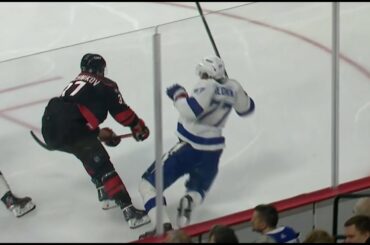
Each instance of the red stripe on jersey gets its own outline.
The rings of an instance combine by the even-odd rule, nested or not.
[[[129,107],[128,109],[122,112],[118,113],[115,117],[116,121],[118,121],[119,122],[125,126],[127,126],[131,124],[137,116],[136,115]]]
[[[99,121],[96,117],[86,106],[78,104],[78,107],[81,113],[86,120],[87,122],[86,126],[87,125],[91,130],[95,130],[99,125]]]

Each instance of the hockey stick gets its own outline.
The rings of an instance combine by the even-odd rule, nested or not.
[[[34,140],[41,146],[45,149],[51,151],[56,150],[52,148],[47,145],[43,142],[36,136],[32,130],[31,129],[30,133]],[[128,134],[117,135],[116,137],[118,137],[122,139],[125,138],[132,137],[133,135],[132,133],[128,133]]]
[[[128,133],[128,134],[117,135],[116,137],[118,137],[122,139],[125,138],[131,137],[134,135],[132,133]]]
[[[34,140],[41,146],[45,149],[51,151],[55,150],[51,148],[43,142],[36,136],[32,130],[31,129],[30,133]]]
[[[214,50],[216,54],[220,59],[221,57],[218,50],[215,42],[213,38],[213,36],[210,30],[207,22],[205,18],[201,7],[199,3],[200,2],[196,2],[197,7],[200,15],[201,15],[202,20],[207,32],[209,38],[212,44]],[[228,75],[225,67],[225,74],[227,78],[228,76]]]

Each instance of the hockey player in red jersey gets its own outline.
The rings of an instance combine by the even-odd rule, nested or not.
[[[10,210],[16,217],[20,217],[30,212],[35,209],[36,205],[32,203],[32,199],[29,197],[25,197],[21,198],[16,196],[10,189],[9,185],[4,177],[0,171],[0,198],[8,210]]]
[[[124,218],[132,229],[151,222],[145,211],[136,209],[132,204],[130,196],[121,179],[110,160],[109,156],[102,143],[112,147],[117,146],[120,142],[120,138],[109,128],[100,129],[99,125],[107,118],[108,112],[119,124],[130,128],[136,141],[144,141],[149,135],[149,130],[145,124],[123,99],[116,83],[104,76],[106,62],[101,55],[88,53],[84,55],[81,61],[81,72],[63,91],[60,97],[52,98],[45,109],[42,119],[42,134],[46,143],[49,148],[73,154],[79,159],[90,176],[98,191],[100,201],[106,201],[113,200],[123,211]]]

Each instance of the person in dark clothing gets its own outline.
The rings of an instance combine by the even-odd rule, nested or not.
[[[235,233],[235,231],[231,228],[227,226],[223,225],[216,225],[211,228],[208,240],[208,243],[239,243],[239,240]]]
[[[360,214],[352,217],[347,220],[344,224],[344,229],[346,238],[344,242],[345,243],[370,243],[370,217],[366,215],[362,215]]]
[[[254,242],[259,243],[300,243],[299,232],[297,232],[292,228],[288,226],[282,226],[278,227],[279,215],[277,209],[271,204],[260,204],[255,207],[252,216],[251,222],[252,230],[256,232],[261,233],[261,237],[260,237]]]
[[[149,129],[145,124],[123,99],[117,84],[103,75],[107,64],[101,55],[88,53],[84,55],[81,61],[81,73],[69,83],[60,96],[52,98],[48,103],[42,117],[42,134],[46,144],[51,149],[66,152],[74,155],[82,162],[85,169],[98,190],[99,200],[104,201],[111,200],[123,210],[124,217],[131,229],[139,227],[151,221],[144,210],[138,210],[133,205],[129,194],[114,167],[107,152],[102,143],[113,147],[119,144],[121,139],[109,128],[100,129],[99,125],[107,118],[108,112],[118,123],[131,129],[135,141],[144,141],[149,135]]]

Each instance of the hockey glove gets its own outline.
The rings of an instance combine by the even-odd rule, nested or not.
[[[149,131],[149,130],[142,119],[139,119],[138,123],[134,126],[131,127],[132,134],[136,141],[142,141],[148,138],[150,132]]]
[[[107,128],[104,128],[100,129],[98,137],[101,142],[105,142],[103,143],[108,146],[113,147],[117,146],[121,141],[121,138],[116,135],[113,131],[112,129],[105,127]]]
[[[173,85],[167,88],[167,94],[171,100],[175,101],[179,98],[184,97],[188,97],[187,90],[186,92],[185,88],[180,85],[176,84]]]

